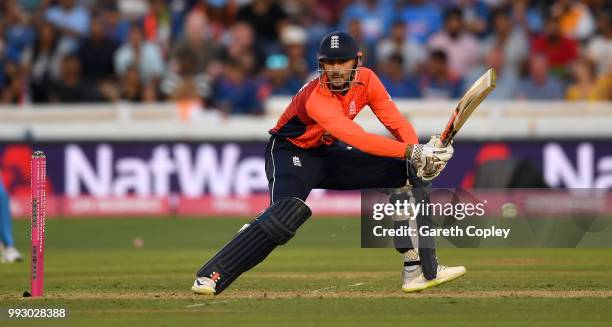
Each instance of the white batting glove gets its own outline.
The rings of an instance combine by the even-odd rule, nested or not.
[[[412,152],[408,162],[414,166],[417,172],[417,176],[424,180],[428,181],[433,179],[438,176],[445,167],[447,162],[451,159],[454,153],[454,150],[451,143],[445,147],[437,147],[436,143],[440,144],[438,136],[434,135],[430,139],[428,143],[424,144],[417,144],[413,146]]]

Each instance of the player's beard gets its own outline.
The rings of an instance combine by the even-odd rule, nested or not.
[[[331,73],[331,74],[327,76],[330,82],[331,89],[337,91],[347,90],[349,86],[350,72],[348,77],[344,76],[345,74],[338,72],[340,73]]]

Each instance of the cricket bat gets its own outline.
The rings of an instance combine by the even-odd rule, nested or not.
[[[436,146],[444,147],[448,145],[477,107],[496,86],[496,74],[494,69],[490,67],[479,79],[474,82],[459,101],[457,106],[450,118],[439,139],[440,143]]]

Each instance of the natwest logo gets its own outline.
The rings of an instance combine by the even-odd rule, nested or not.
[[[160,145],[153,148],[148,158],[128,156],[116,157],[112,147],[106,144],[97,145],[94,158],[88,158],[80,145],[72,144],[65,147],[65,193],[69,196],[88,194],[95,196],[123,196],[129,194],[140,196],[166,196],[177,190],[183,196],[195,197],[207,194],[217,196],[248,195],[254,192],[267,190],[267,180],[264,169],[264,158],[252,157],[241,158],[241,151],[238,145],[230,143],[216,148],[209,144],[201,144],[196,149],[181,143],[170,145]]]
[[[546,144],[543,150],[544,171],[545,179],[549,186],[558,187],[563,186],[569,188],[608,188],[612,187],[612,155],[596,158],[593,144],[589,143],[581,143],[576,148],[575,155],[576,159],[574,163],[569,157],[573,153],[566,153],[561,145],[554,143]]]

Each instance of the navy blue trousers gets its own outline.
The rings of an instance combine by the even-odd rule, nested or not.
[[[368,154],[339,142],[332,145],[308,149],[299,148],[283,138],[271,137],[266,149],[266,173],[269,184],[271,203],[287,197],[297,197],[305,201],[311,191],[316,188],[334,190],[355,190],[369,188],[397,188],[406,185],[408,175],[405,161],[400,159],[375,156]],[[422,185],[421,181],[413,181]]]

